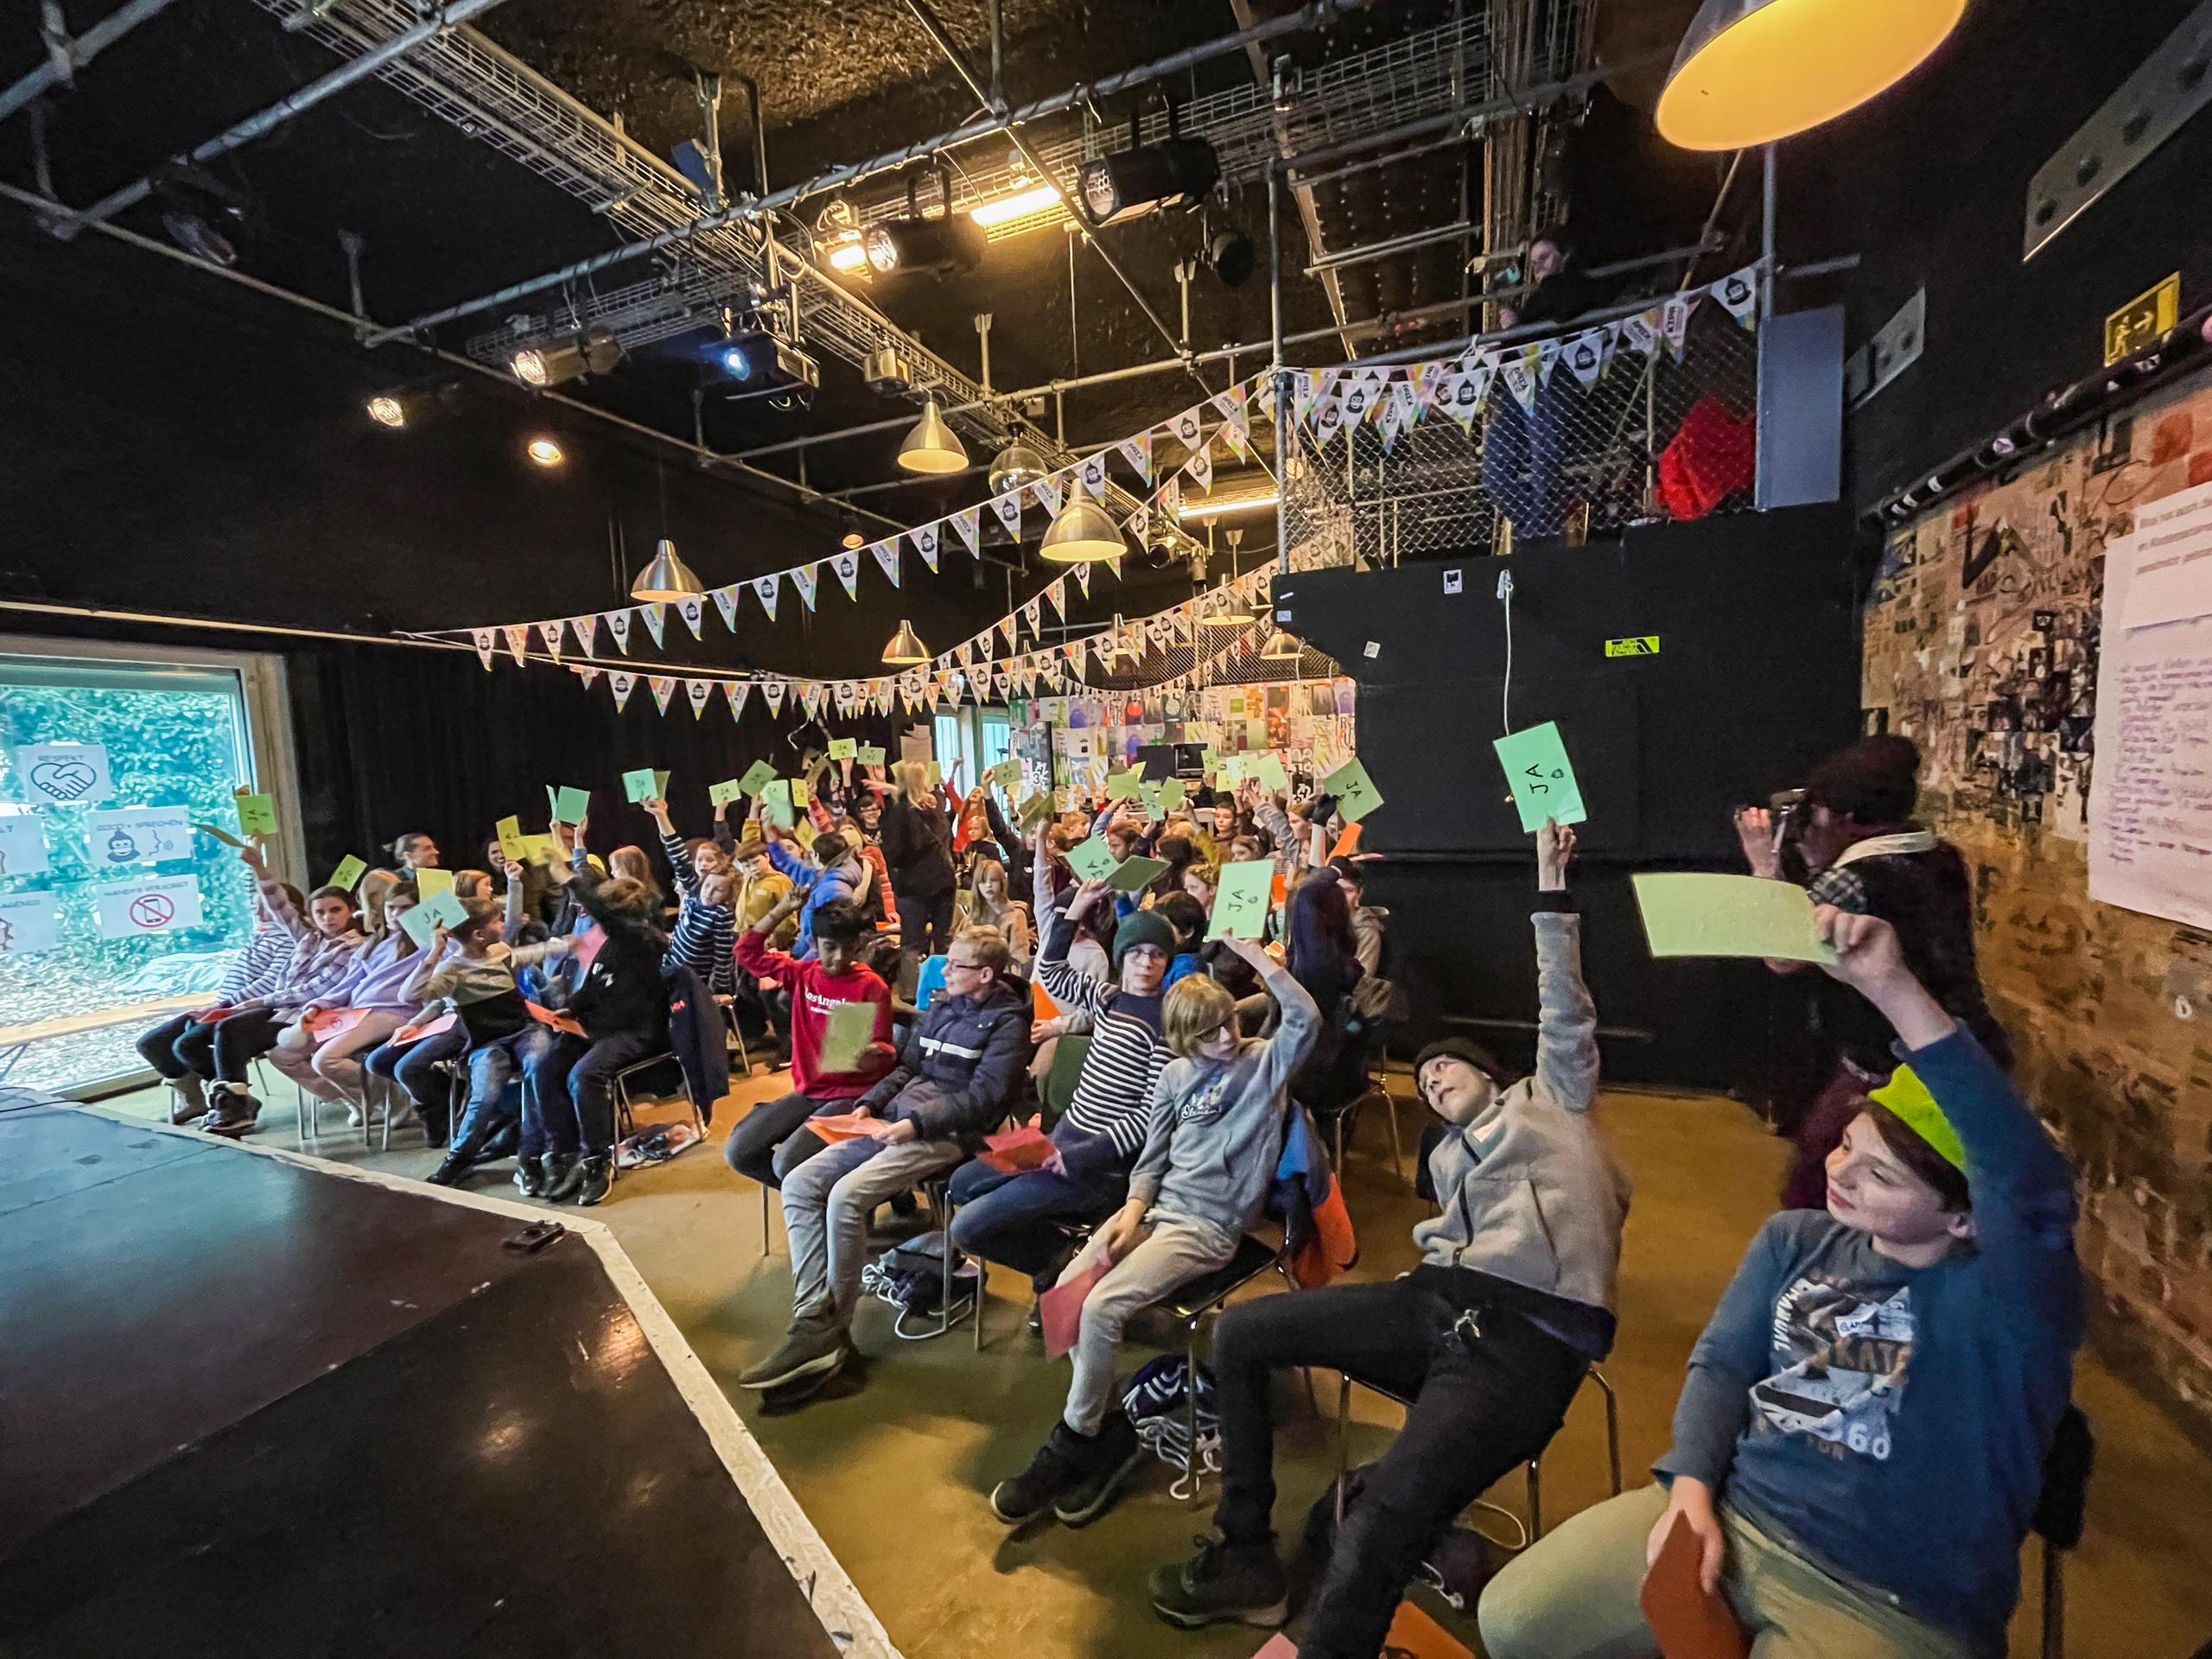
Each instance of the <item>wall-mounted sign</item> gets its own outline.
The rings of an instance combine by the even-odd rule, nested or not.
[[[2108,366],[2128,357],[2176,325],[2178,319],[2179,275],[2177,271],[2108,315],[2104,323],[2104,363]]]

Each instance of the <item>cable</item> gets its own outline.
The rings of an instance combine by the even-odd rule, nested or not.
[[[1496,594],[1503,606],[1505,652],[1504,676],[1503,683],[1501,715],[1503,734],[1511,735],[1513,729],[1510,716],[1510,689],[1513,663],[1513,648],[1511,619],[1511,599],[1514,589],[1513,575],[1509,569],[1499,572]]]

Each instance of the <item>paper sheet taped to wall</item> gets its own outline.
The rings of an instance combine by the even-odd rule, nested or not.
[[[2114,606],[2108,592],[2108,606],[2131,631],[2212,614],[2212,482],[2182,490],[2143,506],[2137,514],[2134,532],[2107,548],[2107,582],[2116,583],[2119,566],[2126,566],[2126,604]]]

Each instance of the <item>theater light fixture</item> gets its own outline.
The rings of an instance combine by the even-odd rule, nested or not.
[[[877,275],[942,274],[971,270],[982,261],[987,240],[982,229],[970,215],[952,213],[950,171],[938,168],[942,207],[937,217],[922,217],[916,201],[917,179],[909,180],[907,213],[904,217],[880,220],[868,227],[862,238],[868,261]]]
[[[1251,277],[1256,268],[1256,251],[1251,238],[1243,232],[1232,227],[1212,234],[1198,258],[1227,288],[1238,289]]]
[[[1026,442],[1019,429],[993,461],[988,477],[988,490],[994,494],[1001,494],[1044,478],[1047,474],[1041,456]]]
[[[881,660],[887,665],[906,667],[922,664],[931,661],[931,655],[912,630],[910,622],[902,618],[897,632],[883,651]]]
[[[705,591],[696,575],[678,556],[672,541],[663,537],[658,543],[655,556],[644,572],[635,581],[629,593],[632,599],[644,602],[668,602],[701,596]]]
[[[540,436],[531,441],[526,447],[526,453],[530,460],[541,467],[550,468],[560,466],[565,459],[564,453],[557,442],[549,437]]]
[[[1244,512],[1274,508],[1279,502],[1279,493],[1271,490],[1261,493],[1184,503],[1178,512],[1180,522],[1202,522]]]
[[[1040,556],[1048,562],[1073,564],[1102,562],[1121,556],[1128,550],[1121,531],[1106,511],[1089,497],[1079,479],[1074,481],[1060,512],[1056,516],[1039,546]]]
[[[1870,100],[1923,63],[1957,25],[1966,0],[1705,0],[1683,39],[1654,115],[1661,135],[1677,146],[1698,150],[1731,150],[1769,143],[1808,130]]]
[[[980,204],[969,211],[969,218],[978,226],[988,228],[1045,211],[1061,201],[1059,192],[1050,184],[1043,184]]]
[[[389,392],[378,394],[366,400],[366,411],[373,421],[391,429],[399,429],[406,426],[406,411],[404,403],[400,394]]]
[[[957,437],[944,422],[933,398],[926,400],[922,416],[903,441],[896,461],[904,470],[927,474],[944,474],[965,471],[969,464],[969,456]]]
[[[597,323],[582,333],[564,340],[519,348],[510,359],[511,372],[525,385],[540,390],[591,374],[607,374],[623,360],[626,352],[610,328]]]
[[[1077,174],[1078,194],[1084,212],[1092,226],[1100,227],[1143,217],[1165,208],[1196,207],[1220,180],[1219,161],[1212,145],[1203,138],[1179,136],[1176,105],[1171,98],[1167,103],[1169,136],[1158,143],[1095,157],[1082,163]],[[1141,130],[1141,119],[1132,117],[1132,135]]]
[[[857,239],[832,248],[828,254],[827,262],[831,269],[841,271],[865,270],[868,266],[868,252],[862,242]]]

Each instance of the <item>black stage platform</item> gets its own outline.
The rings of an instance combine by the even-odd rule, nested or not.
[[[0,1102],[0,1653],[18,1656],[474,1655],[828,1656],[888,1651],[880,1630],[829,1633],[830,1599],[818,1618],[783,1555],[816,1570],[828,1559],[817,1539],[772,1542],[703,1424],[589,1238],[568,1230],[533,1252],[510,1244],[530,1224],[514,1213],[16,1094]],[[785,1526],[798,1514],[777,1486]]]

